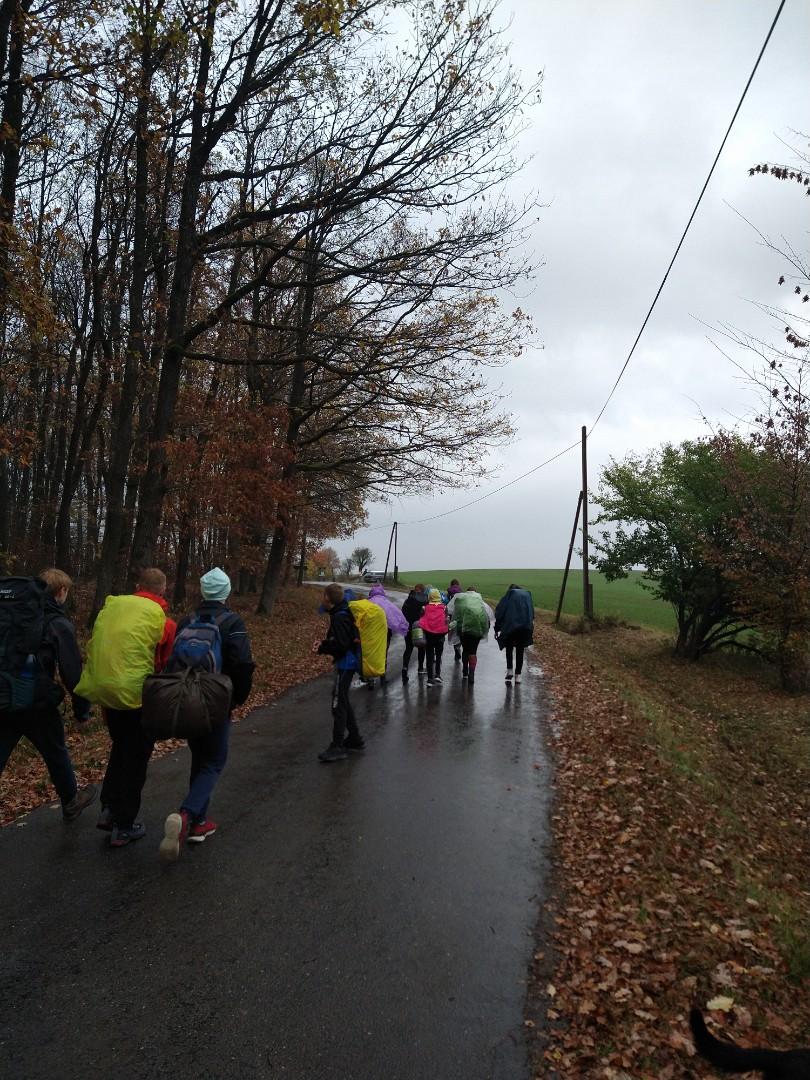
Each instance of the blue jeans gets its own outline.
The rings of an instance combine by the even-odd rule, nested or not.
[[[201,822],[206,819],[210,798],[227,761],[231,723],[230,717],[225,722],[218,725],[208,735],[187,740],[192,756],[189,791],[181,806],[181,810],[186,811],[194,822]]]
[[[0,773],[2,773],[12,752],[21,738],[25,737],[31,742],[45,762],[53,784],[62,803],[69,803],[77,793],[77,784],[71,760],[66,746],[63,721],[60,712],[55,708],[34,712],[7,713],[0,717]]]

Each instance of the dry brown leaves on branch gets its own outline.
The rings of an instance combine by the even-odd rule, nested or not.
[[[322,674],[330,669],[330,659],[311,654],[313,640],[323,636],[326,626],[325,618],[316,612],[321,600],[321,589],[290,589],[278,600],[272,620],[255,615],[256,597],[232,598],[228,604],[245,618],[251,639],[256,667],[251,694],[244,706],[234,712],[234,719],[239,720],[256,707],[264,704],[292,686]],[[7,824],[37,806],[53,800],[54,793],[43,761],[26,740],[20,741],[0,779],[0,825]],[[96,717],[81,729],[71,721],[67,723],[67,742],[78,777],[82,783],[99,781],[103,776],[109,754],[109,738],[102,720]],[[83,625],[86,606],[89,602],[89,591],[79,590],[79,610],[74,616],[77,628]],[[185,744],[179,742],[157,743],[155,753],[162,756]]]
[[[659,637],[640,630],[619,629],[574,637],[538,624],[536,652],[548,678],[554,705],[550,736],[556,757],[554,900],[548,913],[549,941],[537,955],[527,1025],[532,1035],[536,1077],[653,1080],[716,1075],[693,1055],[686,1019],[690,1003],[712,1004],[716,1030],[748,1045],[797,1046],[810,1044],[810,891],[810,729],[807,700],[788,699],[773,688],[768,674],[745,661],[719,659],[697,666],[674,661]]]

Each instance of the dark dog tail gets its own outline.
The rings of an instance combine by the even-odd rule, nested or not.
[[[735,1044],[717,1039],[708,1031],[701,1011],[695,1007],[690,1012],[690,1024],[696,1048],[699,1054],[719,1069],[728,1073],[743,1073],[751,1071],[767,1071],[769,1075],[776,1077],[781,1076],[786,1065],[787,1054],[778,1051],[742,1048]]]

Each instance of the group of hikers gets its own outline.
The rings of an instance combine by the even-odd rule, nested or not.
[[[166,816],[158,854],[166,862],[177,860],[185,844],[205,842],[218,828],[208,814],[211,797],[228,757],[232,710],[248,700],[255,666],[243,618],[226,606],[232,588],[228,575],[217,566],[200,577],[201,604],[177,623],[167,615],[166,576],[159,568],[143,569],[133,594],[109,596],[95,621],[84,666],[73,626],[63,609],[73,583],[65,572],[50,567],[34,578],[0,578],[0,774],[20,739],[27,738],[43,758],[61,803],[64,821],[71,822],[99,798],[97,828],[109,834],[109,847],[121,848],[145,837],[146,827],[138,817],[149,763],[157,739],[178,737],[186,741],[192,756],[188,789],[178,807]],[[371,685],[370,670],[384,680],[388,649],[395,634],[404,638],[402,681],[408,683],[411,656],[417,652],[417,674],[433,686],[440,683],[445,639],[449,641],[467,684],[475,685],[478,646],[493,626],[497,643],[506,653],[506,681],[520,683],[525,648],[532,643],[534,608],[530,591],[512,584],[493,611],[477,590],[452,580],[446,593],[421,583],[411,589],[401,608],[376,584],[362,600],[336,582],[326,587],[321,610],[330,616],[326,638],[313,644],[313,651],[333,658],[335,677],[332,692],[333,739],[317,758],[327,764],[365,750],[349,694],[355,674]],[[79,788],[66,742],[61,705],[65,689],[71,696],[74,717],[79,726],[89,721],[92,704],[100,705],[111,743],[103,784]],[[373,651],[377,668],[368,666]]]
[[[134,594],[108,597],[94,624],[84,669],[73,626],[63,610],[73,581],[59,569],[45,569],[35,578],[12,578],[0,580],[0,774],[20,739],[26,736],[44,760],[68,823],[99,798],[100,812],[96,827],[109,834],[109,846],[118,849],[144,837],[146,828],[138,818],[148,765],[155,745],[154,717],[145,716],[144,699],[149,678],[169,678],[175,721],[184,695],[200,691],[200,682],[187,676],[202,671],[224,686],[216,714],[186,737],[192,757],[188,790],[179,805],[165,820],[159,855],[168,862],[177,859],[185,843],[202,843],[216,832],[217,825],[208,815],[210,798],[227,760],[232,710],[245,702],[251,690],[254,666],[248,634],[242,618],[225,605],[232,587],[228,575],[217,567],[200,577],[201,605],[177,623],[167,616],[166,576],[159,568],[143,569]],[[110,753],[100,792],[96,784],[79,788],[66,742],[60,706],[63,694],[56,682],[57,669],[63,686],[71,694],[74,718],[80,726],[89,719],[92,704],[100,705],[110,737]]]
[[[506,683],[520,683],[525,649],[533,643],[534,605],[530,591],[512,583],[493,611],[473,585],[463,590],[458,580],[453,578],[445,594],[430,585],[418,584],[412,587],[400,610],[379,584],[371,588],[367,600],[383,609],[387,631],[385,655],[394,634],[404,637],[401,681],[408,683],[410,663],[414,650],[417,654],[417,677],[426,676],[429,687],[442,683],[442,661],[445,639],[453,647],[455,663],[462,665],[462,679],[474,686],[478,660],[477,652],[480,641],[487,640],[491,627],[501,650],[506,652]],[[363,673],[362,652],[362,631],[358,630],[353,609],[359,609],[352,592],[334,582],[325,588],[322,609],[330,615],[329,630],[325,641],[313,643],[313,651],[333,657],[335,674],[332,702],[333,730],[331,743],[318,755],[320,762],[329,763],[346,759],[351,753],[362,753],[365,747],[351,703],[349,692],[355,673]]]

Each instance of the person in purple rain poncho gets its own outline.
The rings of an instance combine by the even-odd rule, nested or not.
[[[393,635],[398,634],[404,638],[410,628],[408,621],[396,604],[387,597],[383,586],[378,584],[371,587],[368,596],[369,600],[383,609],[385,613],[388,628],[387,633],[386,657]]]

